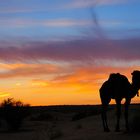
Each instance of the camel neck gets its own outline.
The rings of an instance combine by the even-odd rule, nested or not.
[[[135,84],[132,83],[132,88],[134,96],[136,95],[139,96],[138,90],[140,89],[136,87]]]

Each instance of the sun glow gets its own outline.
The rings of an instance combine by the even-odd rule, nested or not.
[[[2,97],[6,97],[10,96],[10,93],[4,92],[0,92],[0,99]]]
[[[99,89],[104,81],[108,79],[109,74],[112,72],[118,72],[122,73],[128,77],[131,82],[131,73],[134,69],[140,67],[132,67],[128,68],[120,67],[115,67],[99,66],[95,67],[94,65],[80,66],[73,67],[67,64],[66,65],[58,64],[38,64],[20,64],[8,64],[2,65],[5,70],[0,75],[1,79],[0,83],[0,87],[1,91],[7,91],[5,92],[1,92],[0,95],[1,98],[7,98],[7,97],[19,99],[31,104],[32,105],[46,105],[69,104],[100,104]],[[139,100],[138,98],[133,100],[133,102],[138,102]],[[44,70],[41,70],[43,66]]]

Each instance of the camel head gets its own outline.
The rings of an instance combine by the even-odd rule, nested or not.
[[[132,75],[132,83],[137,90],[139,90],[140,88],[140,71],[136,70],[131,73]],[[138,92],[137,95],[138,96],[139,96]]]

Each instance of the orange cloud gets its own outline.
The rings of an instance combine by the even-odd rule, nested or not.
[[[50,74],[59,72],[61,69],[62,68],[58,66],[53,64],[28,64],[20,63],[18,64],[0,64],[1,68],[0,66],[0,78],[8,78],[23,77],[39,75]]]
[[[31,86],[36,87],[45,87],[49,86],[49,82],[45,80],[37,79],[33,79],[31,82]]]
[[[131,72],[135,69],[133,68],[128,68],[130,69],[125,68],[101,67],[92,67],[87,66],[89,67],[80,67],[73,70],[72,69],[72,73],[66,72],[68,71],[63,71],[63,73],[59,75],[55,75],[54,74],[53,79],[48,80],[42,79],[38,79],[32,80],[32,84],[37,87],[39,86],[43,88],[52,89],[51,92],[56,92],[60,90],[67,92],[67,91],[71,89],[73,91],[71,92],[80,93],[92,93],[97,94],[100,87],[104,81],[108,79],[109,74],[115,72],[119,72],[127,76],[131,82]]]

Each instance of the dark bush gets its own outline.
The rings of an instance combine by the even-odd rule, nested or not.
[[[8,126],[8,130],[15,131],[17,131],[20,127],[21,126],[23,121],[25,118],[26,117],[28,116],[30,111],[29,110],[29,105],[24,104],[20,101],[15,101],[11,98],[9,98],[5,100],[1,103],[0,114],[0,116],[6,121]]]
[[[53,121],[57,119],[51,114],[49,113],[44,112],[46,113],[41,113],[35,116],[33,116],[29,119],[32,121]]]
[[[74,121],[82,119],[86,117],[87,117],[87,113],[83,112],[81,112],[76,114],[72,117],[72,121]]]
[[[100,112],[100,109],[95,108],[93,109],[90,111],[91,110],[84,111],[80,111],[77,113],[72,117],[72,121],[76,121],[87,117],[96,115],[100,114],[101,110]]]

